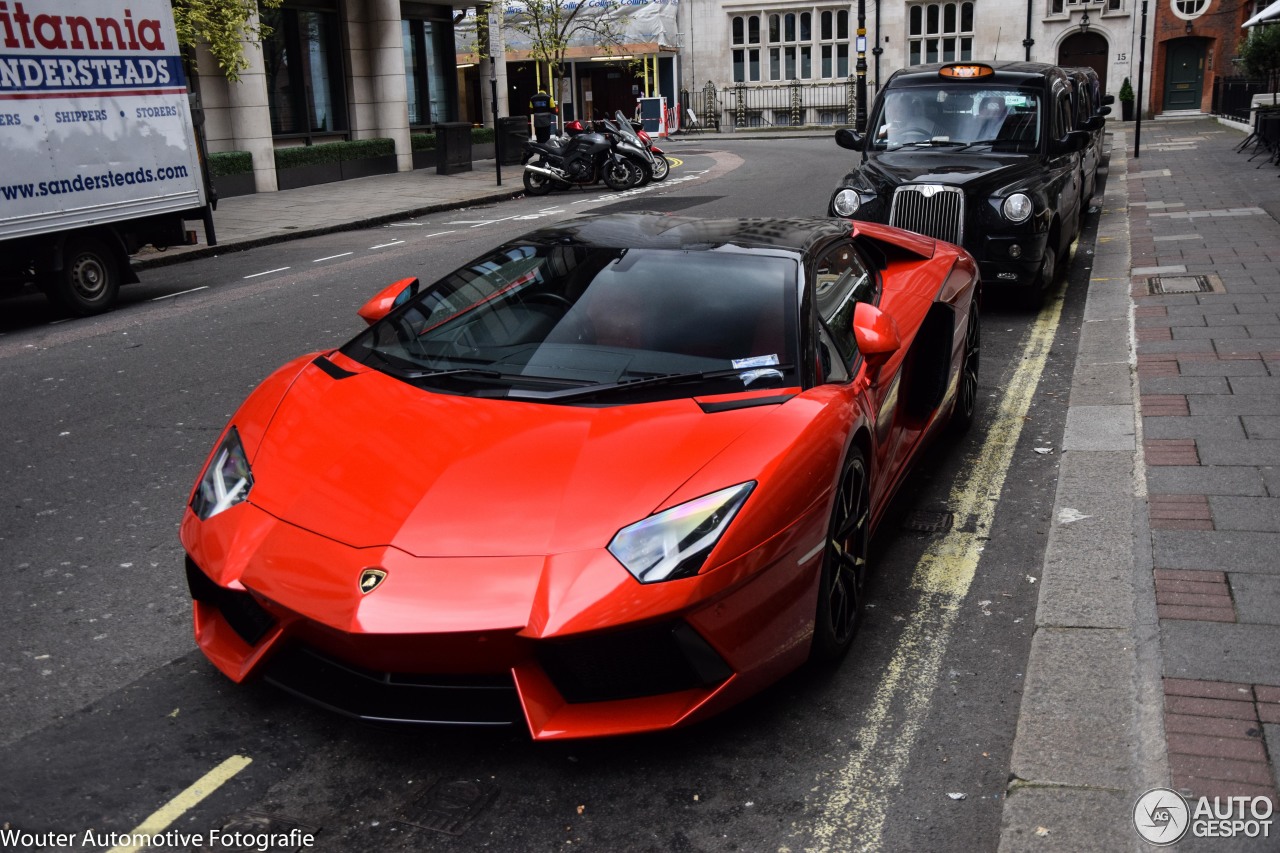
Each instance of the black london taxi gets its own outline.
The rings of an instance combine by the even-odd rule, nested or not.
[[[1082,150],[1082,169],[1085,205],[1096,191],[1097,171],[1103,159],[1103,139],[1106,115],[1110,114],[1114,96],[1101,93],[1101,82],[1098,73],[1090,67],[1063,67],[1071,84],[1075,128],[1089,132],[1091,142]]]
[[[1081,154],[1090,141],[1089,131],[1076,128],[1069,77],[1061,68],[1049,64],[993,61],[931,64],[902,69],[889,78],[873,105],[866,136],[845,128],[836,132],[836,144],[862,153],[861,163],[842,180],[830,199],[828,215],[886,223],[963,246],[978,260],[984,285],[1013,289],[1028,308],[1040,304],[1082,223],[1083,211]]]

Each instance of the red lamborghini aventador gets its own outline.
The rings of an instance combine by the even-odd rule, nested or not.
[[[965,428],[974,415],[979,357],[979,283],[974,260],[958,247],[877,224],[831,220],[698,220],[655,214],[622,214],[572,220],[522,236],[432,283],[398,281],[360,309],[370,327],[338,349],[305,355],[275,372],[241,405],[205,463],[181,525],[198,645],[235,682],[260,676],[306,699],[358,718],[406,722],[527,725],[535,739],[586,737],[664,729],[707,718],[813,658],[833,660],[847,652],[857,628],[868,541],[886,505],[926,441],[945,427]]]

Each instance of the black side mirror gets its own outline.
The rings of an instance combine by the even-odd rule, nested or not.
[[[837,145],[843,148],[856,151],[860,151],[863,147],[864,137],[849,128],[839,128],[835,134],[835,140]]]
[[[1105,94],[1102,98],[1101,103],[1104,105],[1112,105],[1115,101],[1115,96],[1110,94]]]
[[[1109,115],[1112,113],[1112,108],[1109,106],[1102,106],[1096,111],[1095,115],[1101,117]]]

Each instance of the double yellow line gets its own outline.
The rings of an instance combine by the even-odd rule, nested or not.
[[[881,839],[891,796],[900,790],[903,775],[920,737],[961,607],[972,582],[991,528],[1000,496],[1026,416],[1044,370],[1061,317],[1065,285],[1060,285],[1032,326],[1018,364],[1005,385],[997,413],[979,450],[965,460],[965,475],[953,488],[948,501],[958,520],[951,532],[931,545],[919,561],[912,576],[912,587],[921,592],[917,611],[906,618],[906,628],[879,683],[861,727],[847,740],[859,744],[858,751],[832,773],[818,807],[819,817],[812,831],[808,851],[874,851],[882,848]]]

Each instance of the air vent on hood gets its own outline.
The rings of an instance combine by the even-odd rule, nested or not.
[[[334,379],[339,380],[351,377],[356,375],[355,373],[341,368],[323,356],[317,356],[312,363]]]

